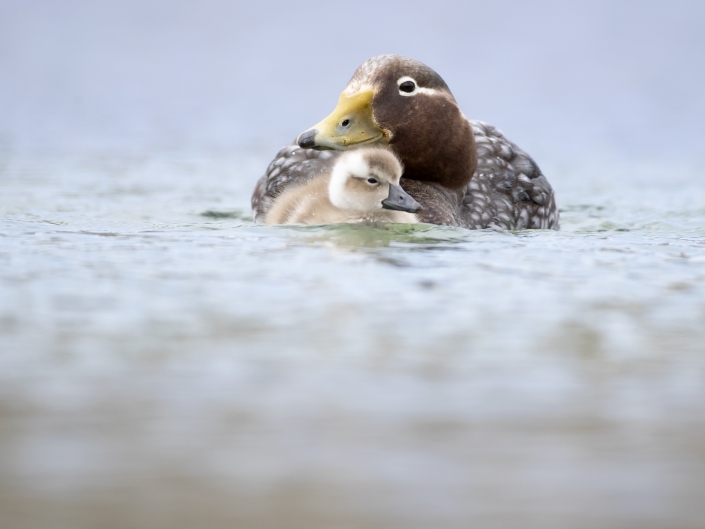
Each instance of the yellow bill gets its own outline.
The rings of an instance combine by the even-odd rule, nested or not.
[[[373,90],[367,90],[348,96],[344,91],[340,97],[336,110],[322,121],[300,135],[297,139],[298,146],[305,148],[315,148],[341,150],[358,145],[382,142],[387,140],[387,133],[375,123],[372,108]]]

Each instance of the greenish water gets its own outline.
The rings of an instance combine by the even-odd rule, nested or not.
[[[302,527],[696,528],[705,520],[705,193],[700,168],[607,166],[548,171],[562,210],[562,231],[476,232],[427,225],[266,227],[252,225],[247,205],[254,181],[269,160],[256,155],[185,157],[164,155],[33,158],[6,155],[0,164],[0,514],[3,527]]]

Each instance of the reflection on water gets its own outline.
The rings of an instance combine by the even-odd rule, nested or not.
[[[564,230],[502,233],[420,225],[297,227],[254,227],[247,206],[252,185],[266,159],[212,157],[188,159],[155,155],[139,157],[31,159],[6,156],[0,170],[0,517],[3,527],[302,527],[520,527],[524,528],[703,527],[705,480],[705,198],[698,174],[683,169],[667,182],[640,172],[596,175],[580,168],[556,181]]]

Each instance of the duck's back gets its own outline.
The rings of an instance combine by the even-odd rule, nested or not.
[[[559,229],[559,217],[552,188],[547,180],[531,157],[504,137],[502,133],[491,125],[477,121],[471,121],[478,155],[478,165],[473,177],[465,189],[451,191],[438,185],[403,178],[401,183],[403,188],[425,208],[418,215],[419,221],[475,229],[491,228],[508,230],[530,228]],[[321,151],[301,148],[293,144],[282,149],[270,164],[265,174],[259,180],[252,196],[253,217],[256,222],[263,222],[275,198],[290,186],[296,186],[331,170],[336,160],[342,153],[338,151]]]
[[[559,214],[555,201],[553,189],[534,160],[526,153],[509,140],[497,129],[491,125],[478,121],[471,121],[478,155],[478,165],[473,177],[467,186],[460,209],[465,227],[472,229],[490,228],[511,230],[520,229],[559,229]]]

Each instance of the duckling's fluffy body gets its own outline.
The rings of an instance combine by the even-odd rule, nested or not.
[[[288,187],[274,198],[265,218],[265,224],[313,224],[369,222],[417,223],[418,219],[414,213],[383,209],[383,203],[390,193],[390,186],[398,186],[403,170],[396,156],[386,149],[374,147],[367,147],[348,152],[338,157],[330,172],[322,172],[297,185]]]

